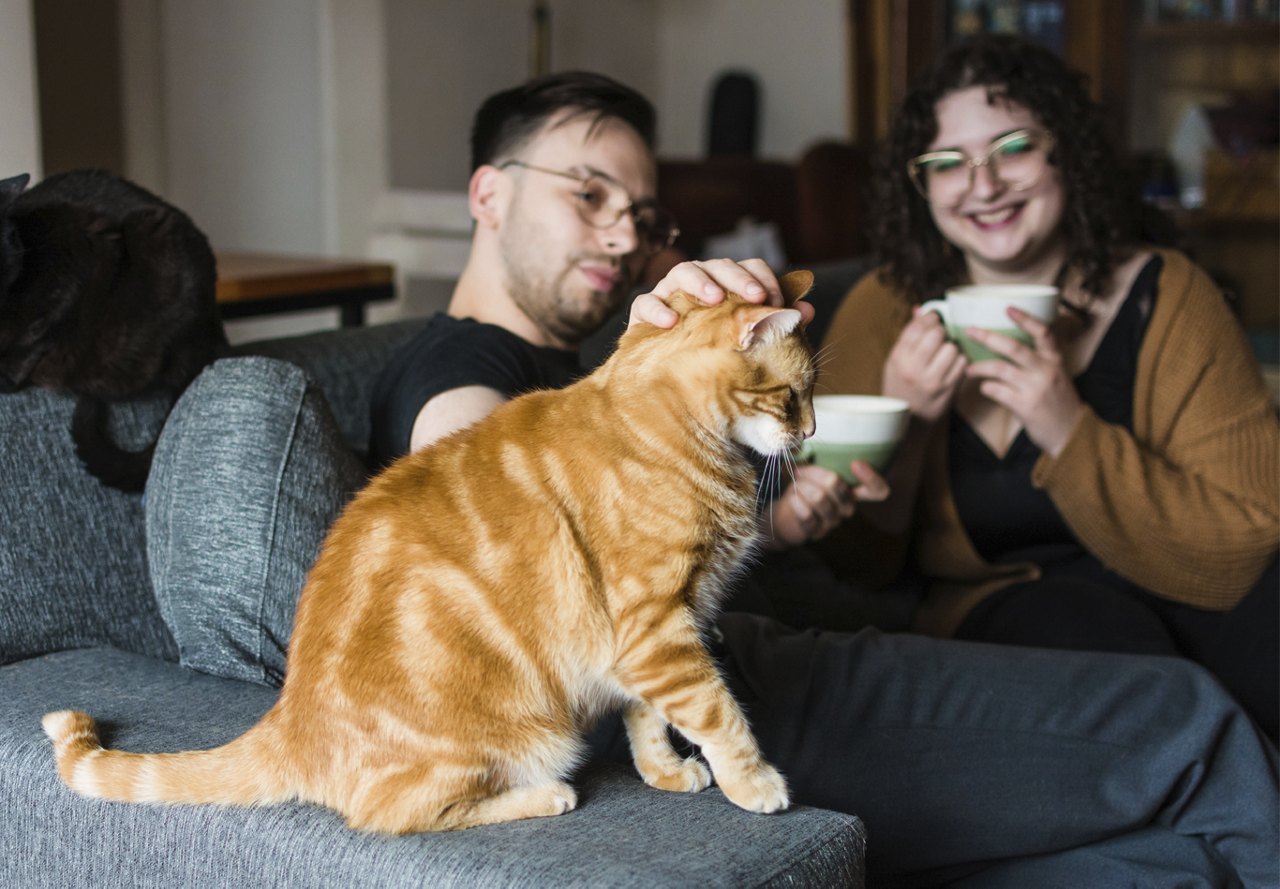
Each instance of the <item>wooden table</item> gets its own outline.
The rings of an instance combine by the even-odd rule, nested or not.
[[[339,308],[341,325],[345,327],[363,325],[365,303],[392,299],[394,295],[394,269],[390,264],[370,261],[223,251],[215,251],[217,266],[216,299],[223,317],[229,319],[272,313],[334,307]]]

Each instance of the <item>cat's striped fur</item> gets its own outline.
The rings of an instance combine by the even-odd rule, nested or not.
[[[697,744],[728,799],[749,810],[769,813],[788,806],[786,782],[761,756],[747,724],[699,638],[725,584],[751,547],[757,531],[755,475],[742,445],[776,455],[812,432],[813,361],[795,310],[748,305],[736,297],[707,308],[678,293],[672,304],[683,317],[670,332],[636,324],[601,369],[570,387],[518,397],[478,423],[392,465],[355,498],[333,526],[301,595],[282,693],[276,705],[244,736],[211,751],[139,755],[102,749],[91,717],[69,710],[44,717],[63,781],[80,794],[124,801],[249,804],[304,800],[338,809],[353,828],[390,833],[443,830],[565,812],[577,804],[566,778],[580,760],[582,728],[603,711],[622,706],[636,766],[646,783],[669,790],[698,791],[711,783],[706,765],[677,757],[666,737],[668,721]],[[796,298],[812,278],[805,273],[784,280]]]

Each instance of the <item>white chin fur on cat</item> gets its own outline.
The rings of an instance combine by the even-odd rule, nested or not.
[[[734,440],[764,456],[771,456],[794,447],[798,442],[772,417],[765,415],[753,415],[740,418],[735,422],[732,433]]]

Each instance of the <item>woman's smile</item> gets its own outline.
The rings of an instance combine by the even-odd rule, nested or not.
[[[967,214],[972,223],[983,231],[991,231],[1003,229],[1011,225],[1020,215],[1025,204],[1020,203],[997,209],[971,213]]]

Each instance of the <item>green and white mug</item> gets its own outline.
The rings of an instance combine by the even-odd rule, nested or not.
[[[888,466],[895,448],[904,434],[909,416],[909,405],[903,400],[879,396],[851,395],[818,395],[813,398],[816,426],[815,434],[801,444],[798,458],[834,471],[850,484],[859,484],[849,468],[852,460],[865,460],[882,473]]]
[[[945,299],[927,301],[922,306],[922,310],[934,312],[941,317],[950,340],[956,343],[971,362],[1003,358],[965,335],[965,328],[977,327],[1007,336],[1029,346],[1032,338],[1014,323],[1008,314],[1009,307],[1015,307],[1046,324],[1052,324],[1057,314],[1060,291],[1054,285],[970,285],[955,287],[946,291]]]

